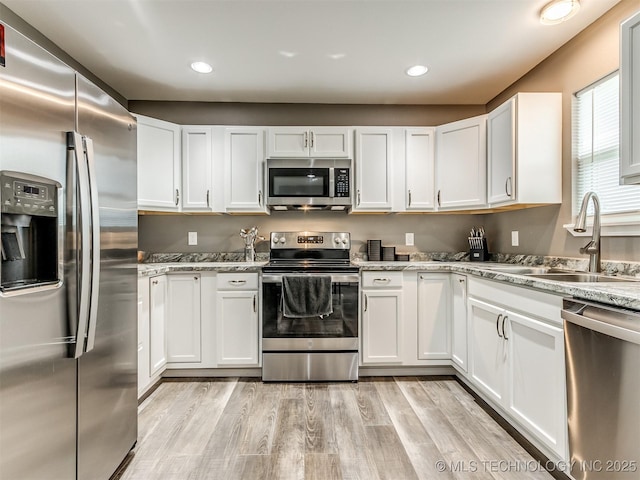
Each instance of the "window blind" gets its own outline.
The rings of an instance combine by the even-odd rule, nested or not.
[[[602,214],[626,213],[640,210],[640,187],[619,185],[619,75],[615,73],[603,79],[599,82],[577,93],[574,103],[573,120],[573,149],[575,161],[573,207],[574,215],[578,212],[585,193],[592,191],[596,192],[600,200]],[[589,215],[593,214],[593,207],[590,201]]]

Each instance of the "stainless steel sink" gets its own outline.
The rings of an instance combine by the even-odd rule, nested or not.
[[[486,265],[482,267],[495,272],[515,274],[521,275],[538,274],[542,274],[547,273],[555,270],[545,266],[541,266],[533,267],[535,266],[512,265],[504,265],[494,266]]]
[[[526,276],[547,280],[572,283],[587,283],[610,282],[635,282],[640,281],[640,279],[628,277],[620,277],[603,275],[603,274],[580,272],[573,272],[553,273],[550,272],[537,274],[539,273],[526,274]]]

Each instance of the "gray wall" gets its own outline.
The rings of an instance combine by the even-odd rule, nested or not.
[[[396,251],[402,253],[421,251],[457,252],[468,249],[467,236],[472,225],[481,225],[484,216],[431,214],[427,215],[405,214],[373,215],[348,215],[338,212],[274,212],[271,216],[185,215],[139,215],[139,249],[148,252],[242,252],[243,244],[239,235],[240,229],[258,226],[260,234],[268,238],[270,231],[348,231],[352,234],[353,251],[366,252],[366,239],[381,239],[384,246],[396,246]],[[189,231],[198,231],[198,246],[187,246],[187,235]],[[415,247],[404,246],[406,232],[415,233]],[[258,251],[266,251],[267,243],[258,247]]]
[[[561,225],[573,222],[571,207],[571,100],[573,94],[619,67],[619,24],[640,8],[638,0],[622,0],[618,5],[520,79],[485,106],[306,105],[302,104],[237,104],[133,101],[129,103],[130,111],[183,124],[289,125],[436,125],[479,114],[494,108],[518,91],[563,91],[563,204],[559,205],[485,215],[350,215],[322,213],[307,214],[288,212],[274,214],[269,217],[253,216],[140,216],[140,249],[147,251],[239,251],[243,247],[238,235],[239,229],[257,225],[264,234],[274,230],[301,230],[313,228],[350,231],[357,242],[379,237],[387,245],[403,245],[405,232],[415,232],[417,251],[457,251],[466,249],[466,238],[469,228],[474,225],[484,225],[488,233],[491,251],[579,257],[578,248],[587,242],[585,238],[572,237]],[[605,237],[602,242],[603,259],[640,260],[640,237]],[[195,249],[186,246],[186,231],[199,231],[200,245]],[[511,247],[511,230],[519,230],[520,246]]]

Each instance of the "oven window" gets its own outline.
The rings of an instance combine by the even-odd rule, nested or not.
[[[263,283],[263,338],[325,338],[358,337],[358,283],[332,283],[333,314],[322,318],[317,317],[301,318],[287,318],[282,315],[282,285],[278,283]]]
[[[329,197],[329,168],[311,168],[307,169],[295,168],[269,168],[269,192],[271,197]]]

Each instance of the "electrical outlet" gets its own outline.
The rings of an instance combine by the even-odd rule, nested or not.
[[[198,245],[197,232],[188,232],[188,245]]]
[[[511,234],[511,242],[512,246],[519,246],[519,231],[512,231]]]
[[[405,233],[405,245],[408,246],[413,246],[414,244],[414,233]]]

